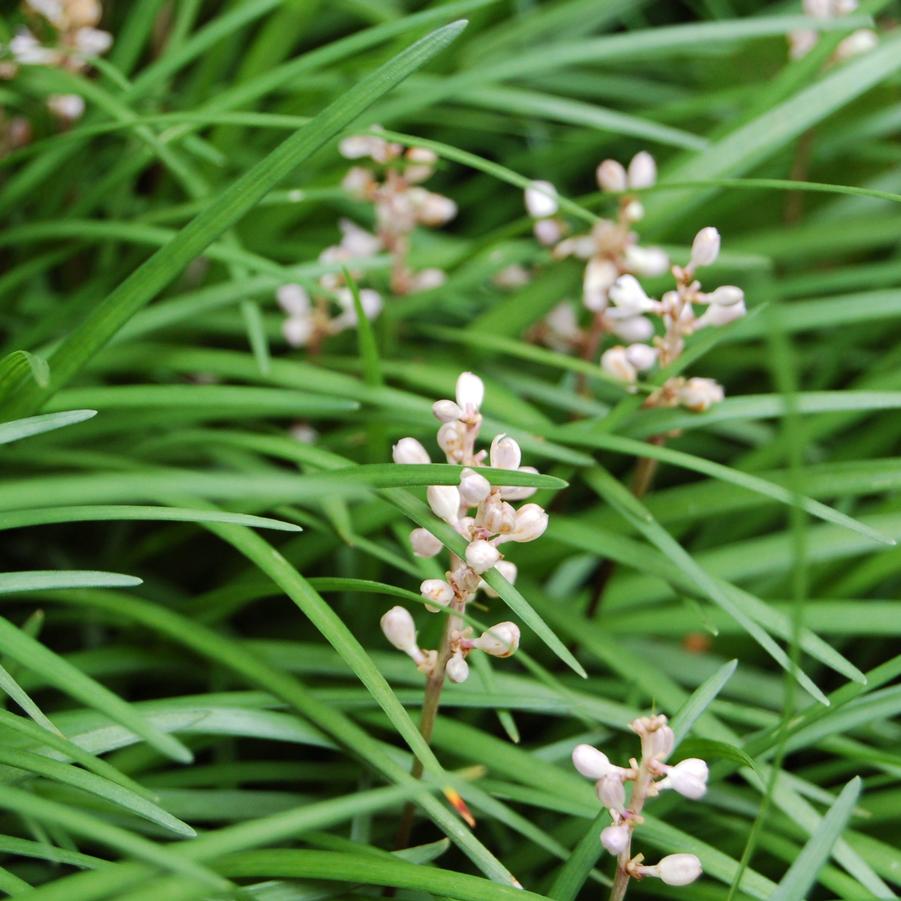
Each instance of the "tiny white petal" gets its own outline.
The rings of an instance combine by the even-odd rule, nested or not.
[[[402,464],[427,464],[431,462],[428,452],[419,441],[411,437],[401,439],[392,449],[392,457],[395,463]]]
[[[611,159],[606,159],[597,167],[596,174],[597,181],[601,191],[614,192],[621,192],[626,190],[628,186],[627,174],[625,168],[618,162]]]
[[[700,860],[696,855],[685,853],[681,853],[666,856],[656,865],[657,873],[662,881],[668,885],[681,886],[692,883],[702,874],[702,868]]]
[[[537,219],[543,219],[554,215],[558,209],[558,196],[554,185],[549,182],[539,180],[531,182],[525,191],[525,205],[530,216]]]
[[[450,485],[440,485],[438,486],[429,486],[427,490],[427,497],[429,505],[436,516],[449,523],[455,523],[459,517],[460,505],[460,495],[457,487]]]
[[[628,168],[628,183],[630,188],[639,189],[651,187],[656,183],[656,163],[651,154],[645,151],[641,151],[633,157]]]
[[[721,241],[719,231],[714,227],[707,227],[699,231],[694,240],[692,245],[690,266],[696,268],[711,265],[717,258],[719,254]]]
[[[441,550],[443,546],[441,542],[427,530],[422,528],[417,528],[412,531],[410,535],[411,546],[415,555],[421,557],[433,557]]]
[[[572,762],[579,773],[589,779],[595,781],[602,779],[608,774],[616,769],[610,762],[607,756],[599,750],[587,744],[579,744],[572,750]]]
[[[520,640],[520,631],[517,625],[511,622],[504,622],[493,626],[474,641],[473,645],[489,655],[501,658],[509,657],[518,649]]]
[[[492,568],[496,564],[500,558],[500,553],[496,547],[487,541],[479,539],[470,543],[467,547],[465,553],[466,561],[470,568],[477,573],[481,574]]]
[[[456,384],[456,403],[465,412],[471,413],[480,410],[484,397],[484,383],[478,376],[471,372],[462,372],[458,378]]]

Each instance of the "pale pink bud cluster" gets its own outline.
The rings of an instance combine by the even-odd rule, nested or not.
[[[441,269],[431,268],[415,272],[410,269],[408,259],[411,237],[418,226],[433,228],[444,226],[457,215],[457,206],[452,199],[421,187],[434,173],[439,158],[432,150],[420,147],[405,148],[401,145],[376,135],[358,135],[345,138],[340,142],[339,151],[345,158],[366,163],[353,166],[343,180],[343,187],[349,194],[372,204],[375,212],[377,249],[386,251],[392,258],[391,289],[394,294],[403,295],[439,287],[445,280],[445,273]]]
[[[642,854],[632,856],[631,844],[633,830],[641,824],[644,803],[664,790],[673,790],[687,798],[697,800],[705,794],[708,776],[708,765],[699,758],[687,758],[674,765],[666,764],[675,746],[675,736],[664,715],[637,718],[629,726],[641,740],[641,760],[630,759],[628,766],[617,766],[601,751],[587,744],[580,744],[572,751],[572,761],[578,773],[595,782],[599,801],[609,811],[612,823],[601,832],[600,839],[605,850],[617,857],[620,871],[633,878],[655,877],[670,885],[686,885],[697,879],[702,871],[700,860],[693,854],[671,854],[652,866],[644,866]],[[627,800],[625,783],[631,783],[633,791]]]
[[[872,51],[878,45],[878,37],[875,31],[866,28],[856,30],[839,44],[833,55],[833,60],[837,62]],[[857,0],[803,0],[802,4],[805,15],[817,19],[832,19],[846,16],[856,11],[858,4]],[[798,59],[808,54],[819,41],[819,33],[812,29],[802,29],[788,33],[789,54],[792,59]]]
[[[511,502],[528,499],[536,489],[516,486],[495,486],[476,468],[487,462],[494,468],[518,472],[536,473],[535,468],[522,465],[522,450],[514,438],[503,434],[495,436],[488,450],[475,450],[483,418],[481,412],[485,390],[482,380],[471,372],[463,372],[457,379],[454,399],[440,399],[432,407],[439,424],[437,442],[448,462],[461,466],[457,485],[430,485],[425,494],[432,513],[466,539],[466,549],[462,559],[454,556],[444,579],[426,579],[419,588],[430,612],[448,607],[453,613],[448,631],[449,651],[446,674],[454,682],[466,680],[469,670],[466,658],[475,649],[496,657],[508,657],[517,650],[520,638],[519,626],[509,621],[497,624],[476,638],[460,615],[479,588],[496,597],[482,576],[495,569],[509,582],[516,580],[516,565],[504,559],[500,548],[507,542],[525,543],[539,538],[547,528],[548,514],[538,503],[527,503],[517,508]],[[392,455],[396,464],[429,464],[429,453],[418,440],[407,436],[394,445]],[[424,558],[437,555],[443,545],[428,529],[417,528],[410,535],[413,553]],[[411,654],[421,668],[421,659]]]

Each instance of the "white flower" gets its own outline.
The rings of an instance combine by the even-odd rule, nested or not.
[[[519,444],[512,438],[504,434],[498,434],[492,441],[490,448],[489,458],[491,466],[495,468],[514,470],[519,468],[521,460],[521,450]]]
[[[444,423],[453,422],[459,419],[462,415],[462,411],[456,403],[450,400],[444,399],[435,402],[432,407],[433,413],[438,420]]]
[[[692,244],[690,265],[692,269],[710,265],[715,262],[719,254],[721,240],[718,230],[714,227],[706,227],[697,233]]]
[[[620,768],[611,764],[607,756],[599,750],[587,744],[579,744],[572,750],[572,762],[579,773],[590,780],[596,781],[602,779],[612,772],[619,771]]]
[[[706,411],[713,404],[722,401],[724,397],[723,388],[714,379],[694,377],[688,380],[678,391],[678,396],[680,403],[689,409],[698,412]]]
[[[725,285],[717,288],[707,297],[709,303],[721,306],[730,306],[743,303],[745,298],[744,292],[740,287],[729,285]]]
[[[618,813],[624,812],[625,798],[625,790],[622,778],[616,771],[607,774],[597,782],[596,789],[598,798],[604,807]]]
[[[544,324],[547,330],[544,342],[556,350],[565,351],[570,349],[572,345],[577,344],[581,338],[581,331],[575,310],[571,303],[564,301],[553,308],[544,319]]]
[[[466,467],[461,473],[459,488],[461,500],[468,506],[476,506],[487,497],[491,490],[491,485],[485,477]]]
[[[517,500],[524,500],[536,493],[537,488],[524,486],[505,486],[501,488],[501,498],[508,501]],[[538,470],[534,467],[528,466],[521,466],[518,471],[528,473],[537,474]]]
[[[74,35],[74,42],[76,50],[84,56],[99,56],[107,51],[112,44],[112,35],[104,31],[90,27],[78,28]]]
[[[431,267],[419,271],[410,276],[410,293],[432,290],[438,288],[446,282],[447,276],[445,272],[439,268]]]
[[[608,313],[604,323],[616,336],[625,341],[632,343],[648,340],[654,333],[654,329],[650,320],[642,316],[636,316],[619,319],[611,318]]]
[[[466,561],[470,568],[480,575],[490,569],[497,563],[500,558],[500,553],[496,547],[487,541],[480,539],[470,543],[467,547],[465,553]]]
[[[551,218],[549,219],[540,219],[535,222],[533,226],[533,232],[537,240],[544,246],[552,246],[558,243],[564,235],[564,225],[560,220]]]
[[[422,557],[433,557],[441,550],[443,546],[439,539],[438,539],[427,530],[422,528],[417,528],[412,531],[410,535],[411,545],[415,556]]]
[[[10,41],[9,50],[15,62],[24,65],[52,65],[57,59],[58,54],[55,50],[43,46],[34,35],[27,29],[20,29]]]
[[[548,514],[540,505],[533,503],[524,505],[516,511],[515,525],[512,532],[508,535],[502,537],[518,542],[530,542],[541,536],[546,530],[548,523]]]
[[[645,371],[653,367],[658,357],[658,350],[646,344],[640,343],[635,343],[625,348],[626,358],[631,365],[639,372]]]
[[[300,284],[287,284],[279,287],[276,292],[277,303],[289,316],[303,316],[309,313],[311,306],[310,298],[306,290]]]
[[[407,163],[404,169],[404,178],[410,183],[417,183],[427,180],[434,172],[438,157],[432,150],[420,147],[411,147],[406,152],[405,156]]]
[[[660,248],[654,247],[645,248],[637,245],[629,245],[625,251],[624,257],[626,265],[629,269],[644,277],[653,277],[665,274],[669,268],[671,262],[666,252]]]
[[[549,182],[539,180],[531,182],[525,191],[525,205],[530,216],[536,219],[544,219],[554,215],[558,209],[558,196],[554,185]]]
[[[688,798],[694,800],[701,798],[706,792],[708,773],[708,766],[704,760],[697,758],[686,758],[668,769],[665,777],[656,784],[662,789],[671,789]]]
[[[339,144],[339,153],[347,159],[358,159],[369,157],[376,161],[385,161],[390,155],[389,146],[385,140],[376,136],[364,135],[356,135],[342,139]]]
[[[339,221],[339,226],[342,232],[341,246],[353,257],[369,257],[378,253],[382,248],[382,242],[380,238],[357,225],[349,219],[343,218]]]
[[[513,562],[506,560],[499,560],[495,566],[495,570],[501,574],[508,583],[515,583],[518,571],[516,566]],[[479,586],[488,596],[493,598],[498,596],[497,592],[482,580]]]
[[[452,524],[457,522],[461,503],[458,488],[452,485],[428,486],[427,493],[427,498],[429,505],[436,516],[445,521]]]
[[[335,297],[342,309],[341,315],[333,320],[333,326],[338,329],[357,326],[358,319],[351,289],[347,288],[339,288],[335,293]],[[360,305],[366,318],[370,320],[375,319],[381,311],[383,304],[381,296],[376,290],[361,288],[359,292]]]
[[[452,200],[442,195],[419,188],[410,188],[408,193],[418,219],[422,224],[433,227],[437,227],[445,224],[455,217],[457,212],[457,204]]]
[[[657,309],[659,304],[648,296],[635,277],[631,275],[624,275],[619,277],[609,291],[609,296],[616,306],[616,316],[623,318],[631,317]]]
[[[427,464],[431,462],[428,453],[419,441],[412,437],[408,437],[400,440],[397,444],[393,445],[392,452],[392,457],[394,462],[400,464]]]
[[[835,50],[835,59],[844,60],[872,51],[878,44],[878,36],[872,29],[858,29],[842,41]]]
[[[632,158],[628,168],[628,184],[630,188],[637,189],[648,188],[654,185],[656,181],[656,164],[654,159],[647,151],[641,151]]]
[[[63,4],[62,0],[26,0],[26,5],[46,19],[57,28],[62,29],[67,23]]]
[[[583,280],[583,303],[586,308],[594,312],[602,312],[608,307],[608,292],[618,278],[619,271],[614,263],[609,260],[597,258],[593,258],[588,263],[585,270]]]
[[[439,607],[447,606],[453,600],[455,593],[451,585],[447,582],[441,579],[429,579],[422,582],[420,586],[420,593],[423,597]],[[427,609],[434,613],[438,608],[427,604]]]
[[[480,378],[471,372],[464,372],[457,378],[455,395],[457,404],[465,415],[471,415],[479,411],[484,398],[484,384]]]
[[[518,649],[520,640],[520,631],[517,625],[511,622],[502,622],[492,627],[473,642],[473,646],[492,656],[503,658],[511,656]]]
[[[465,436],[465,426],[457,420],[444,422],[437,432],[437,442],[439,446],[450,460],[459,462],[463,455]]]
[[[717,327],[724,326],[744,316],[747,311],[743,301],[726,305],[712,302],[702,316],[698,318],[695,324],[695,329],[702,329],[710,326]]]
[[[302,347],[307,345],[312,337],[315,329],[313,321],[310,317],[293,316],[286,319],[282,325],[282,331],[285,339],[288,344],[293,347]]]
[[[626,190],[628,186],[627,174],[625,168],[618,162],[611,159],[607,159],[600,163],[596,171],[596,176],[598,184],[601,190],[607,192],[621,192]]]
[[[637,370],[629,360],[629,356],[625,347],[618,345],[608,349],[602,354],[600,362],[602,368],[606,373],[619,381],[632,384],[637,378]]]
[[[389,642],[397,649],[415,658],[419,655],[420,651],[416,642],[416,631],[412,617],[405,607],[395,606],[386,612],[381,618],[380,622],[382,630]]]
[[[57,94],[51,95],[47,98],[47,105],[50,111],[62,119],[70,122],[79,119],[83,115],[85,108],[85,101],[79,94]]]
[[[694,882],[702,873],[701,863],[697,856],[687,853],[679,853],[664,857],[656,866],[648,869],[657,870],[655,874],[666,884],[674,886],[682,886]]]
[[[617,856],[627,849],[629,844],[630,834],[628,827],[621,825],[612,825],[605,828],[601,833],[600,838],[602,846],[611,854]]]
[[[469,667],[462,653],[458,651],[448,660],[445,671],[448,677],[453,683],[462,683],[468,678],[469,672]]]
[[[348,170],[341,183],[343,189],[349,193],[359,197],[363,197],[375,186],[376,182],[374,177],[369,169],[362,166],[353,166]]]

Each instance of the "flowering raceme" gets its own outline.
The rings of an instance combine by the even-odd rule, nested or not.
[[[390,643],[408,655],[425,675],[439,678],[445,673],[453,682],[464,682],[469,672],[467,657],[475,649],[496,657],[508,657],[516,651],[521,636],[517,625],[509,621],[496,624],[477,638],[460,615],[479,589],[494,595],[481,576],[494,567],[511,583],[516,579],[516,565],[504,559],[500,547],[508,542],[530,542],[540,537],[547,527],[548,515],[540,505],[528,502],[517,509],[509,502],[523,500],[534,494],[535,488],[494,486],[472,468],[484,464],[486,457],[493,468],[536,473],[534,468],[521,465],[521,449],[515,440],[502,434],[495,437],[488,451],[475,449],[482,421],[480,410],[485,390],[480,377],[465,371],[457,380],[455,400],[438,400],[432,409],[440,423],[437,440],[449,463],[461,465],[459,484],[429,486],[426,497],[433,513],[451,526],[468,541],[464,557],[451,556],[451,564],[443,579],[426,579],[419,588],[431,613],[445,607],[452,610],[441,649],[425,650],[418,646],[413,620],[406,608],[394,607],[382,617],[381,626]],[[402,438],[393,448],[393,460],[401,464],[425,464],[431,461],[426,449],[414,438]],[[416,556],[431,557],[441,552],[442,543],[426,529],[418,528],[410,534],[411,545]]]
[[[707,763],[699,758],[687,758],[672,766],[666,762],[673,752],[675,737],[664,715],[637,718],[629,726],[641,739],[641,760],[631,759],[626,767],[614,765],[603,752],[586,744],[578,745],[572,752],[573,764],[580,774],[596,782],[597,797],[610,813],[612,823],[602,831],[600,839],[604,849],[618,858],[617,876],[611,898],[622,899],[630,879],[657,877],[667,884],[677,886],[691,883],[701,875],[702,869],[699,859],[693,854],[681,853],[666,856],[653,866],[644,865],[643,854],[632,856],[631,844],[633,830],[643,822],[641,815],[645,802],[665,790],[672,790],[691,800],[699,800],[706,792],[708,773]],[[627,781],[633,785],[631,795],[627,802],[625,788]]]
[[[616,220],[602,219],[586,234],[568,235],[566,222],[559,216],[556,191],[549,182],[533,182],[525,193],[526,208],[534,220],[534,233],[540,242],[551,247],[554,259],[572,257],[585,262],[581,302],[591,315],[590,324],[584,329],[575,308],[567,301],[561,302],[536,329],[535,336],[558,351],[576,350],[586,359],[595,359],[606,335],[620,340],[599,355],[603,371],[633,391],[640,375],[673,363],[682,354],[687,336],[702,329],[725,325],[746,314],[743,291],[736,286],[722,286],[707,294],[695,277],[697,270],[717,261],[721,239],[715,227],[703,228],[694,239],[690,261],[686,267],[672,266],[664,249],[639,245],[633,226],[644,217],[644,207],[632,192],[654,186],[657,167],[651,154],[640,152],[625,167],[612,159],[599,164],[596,175],[600,190],[621,194]],[[723,389],[712,379],[673,377],[646,399],[645,406],[683,406],[700,412],[723,398]],[[648,296],[638,278],[664,275],[668,270],[674,275],[676,289],[665,292],[659,300]],[[655,329],[654,319],[662,324]]]
[[[849,15],[858,9],[858,0],[803,0],[802,4],[805,15],[819,20],[834,19]],[[834,53],[834,61],[841,61],[870,51],[878,44],[877,33],[871,29],[863,28],[855,31],[840,42]],[[819,32],[809,29],[802,29],[791,32],[788,37],[789,43],[789,54],[792,59],[798,59],[808,54],[819,41]]]
[[[365,274],[352,263],[387,251],[391,258],[390,288],[393,295],[403,295],[440,286],[445,281],[445,273],[436,267],[413,272],[408,263],[411,236],[418,226],[439,227],[456,216],[456,204],[448,198],[419,186],[433,174],[438,157],[431,151],[423,148],[404,149],[401,145],[373,135],[359,135],[342,139],[339,149],[344,158],[369,161],[369,165],[354,164],[343,180],[342,187],[353,197],[371,202],[375,211],[376,233],[370,232],[346,218],[339,221],[342,237],[338,244],[327,247],[319,256],[320,263],[347,264],[351,277],[358,283]],[[324,338],[356,326],[357,322],[351,291],[342,272],[329,272],[319,279],[319,291],[314,301],[300,284],[283,285],[277,293],[277,299],[286,316],[283,326],[284,337],[290,346],[316,348]],[[360,303],[367,318],[374,319],[384,306],[381,294],[371,288],[361,288]]]

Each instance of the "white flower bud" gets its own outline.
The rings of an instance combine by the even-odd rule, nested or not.
[[[434,152],[428,149],[419,147],[414,147],[407,150],[405,155],[408,162],[404,169],[404,178],[410,183],[418,183],[426,180],[433,174],[438,157]]]
[[[439,428],[437,435],[437,442],[439,446],[452,461],[461,462],[463,454],[465,429],[457,420],[446,422]]]
[[[111,33],[90,27],[84,27],[77,30],[74,35],[74,45],[79,54],[86,56],[99,56],[104,53],[111,47],[113,40]]]
[[[432,557],[439,553],[443,546],[439,539],[438,539],[427,530],[422,528],[416,528],[410,534],[410,541],[414,555],[420,557]]]
[[[637,189],[649,188],[655,184],[657,172],[654,158],[647,151],[641,151],[633,157],[628,167],[628,184],[630,188]]]
[[[531,182],[525,191],[525,206],[530,216],[536,219],[544,219],[554,215],[558,209],[558,196],[554,185],[549,182],[540,180]]]
[[[643,754],[661,762],[666,761],[672,752],[675,744],[675,736],[673,731],[666,723],[666,718],[661,715],[658,719],[663,722],[654,729],[642,734],[642,746]]]
[[[709,303],[721,306],[730,306],[739,304],[744,302],[745,296],[743,290],[738,287],[730,285],[725,285],[717,288],[709,295],[707,299]]]
[[[495,436],[491,443],[489,457],[491,466],[497,468],[515,470],[519,468],[521,460],[521,449],[517,442],[503,433]]]
[[[576,235],[562,241],[554,248],[553,255],[554,259],[562,260],[570,256],[583,260],[591,260],[599,251],[598,244],[593,233]]]
[[[308,344],[314,333],[314,324],[311,317],[298,317],[292,316],[285,320],[282,325],[282,331],[285,339],[288,344],[293,347],[302,347]]]
[[[448,660],[445,671],[448,677],[453,683],[462,683],[469,677],[469,667],[462,653],[458,651]]]
[[[524,505],[516,511],[515,527],[508,537],[512,540],[518,542],[530,542],[540,537],[546,530],[548,523],[548,514],[540,505],[533,503]]]
[[[645,371],[653,367],[656,362],[658,355],[658,350],[646,344],[640,343],[636,343],[626,347],[626,357],[629,363],[639,372]]]
[[[630,833],[628,827],[621,825],[612,825],[605,828],[601,833],[600,838],[602,846],[612,855],[617,856],[625,851],[629,844],[630,838]]]
[[[482,502],[489,494],[491,490],[491,485],[485,477],[466,467],[461,473],[459,489],[461,499],[468,506],[475,506]]]
[[[420,271],[412,275],[409,283],[411,292],[416,292],[432,290],[441,286],[446,282],[447,276],[445,272],[438,268],[432,267]]]
[[[503,500],[510,501],[527,499],[536,493],[537,488],[524,486],[504,486],[501,490],[501,496]],[[534,467],[530,466],[521,466],[518,471],[537,474],[538,470]]]
[[[428,503],[435,515],[446,522],[453,524],[458,521],[460,509],[460,495],[458,489],[451,485],[428,486],[427,493]]]
[[[306,290],[300,284],[286,284],[279,287],[276,292],[276,298],[279,305],[284,312],[291,316],[302,317],[309,314],[311,306],[310,298]]]
[[[495,568],[504,578],[508,583],[515,584],[518,571],[516,566],[513,562],[506,560],[499,560]],[[493,598],[498,596],[497,592],[482,580],[479,586],[488,596]]]
[[[458,420],[462,414],[462,410],[454,401],[443,399],[435,402],[432,407],[433,413],[438,420],[444,423],[452,422]]]
[[[722,401],[724,397],[723,388],[714,379],[694,377],[688,380],[678,391],[678,397],[681,404],[691,410],[697,412],[704,412],[713,404]]]
[[[360,227],[350,220],[343,217],[339,222],[339,226],[342,232],[341,246],[353,257],[368,257],[377,254],[382,248],[382,241],[375,235]]]
[[[559,219],[538,219],[533,226],[533,232],[538,242],[544,246],[552,246],[559,242],[563,236],[564,232],[564,225]]]
[[[635,277],[631,275],[624,275],[619,277],[609,291],[609,296],[617,308],[616,313],[621,319],[634,316],[657,309],[658,303],[650,299]]]
[[[496,564],[500,558],[500,553],[496,547],[487,541],[479,539],[470,543],[467,547],[465,553],[466,561],[470,568],[477,573],[481,574],[492,568]]]
[[[474,641],[473,645],[489,655],[501,658],[509,657],[518,649],[520,640],[520,631],[517,625],[511,622],[503,622],[493,626]]]
[[[744,301],[727,305],[712,303],[700,318],[696,320],[694,328],[698,330],[708,327],[722,327],[743,317],[747,312]]]
[[[579,773],[594,782],[601,779],[618,768],[611,764],[607,756],[603,752],[587,744],[579,744],[572,750],[572,762]]]
[[[601,312],[608,307],[608,291],[618,278],[619,272],[615,264],[609,260],[597,258],[593,258],[588,263],[585,270],[583,281],[583,303],[586,308],[594,312]]]
[[[643,247],[636,245],[631,245],[626,248],[624,255],[626,266],[631,270],[641,276],[648,277],[656,277],[664,274],[669,270],[670,262],[668,255],[663,249],[656,247]]]
[[[457,380],[455,393],[457,405],[466,413],[471,414],[477,412],[481,407],[484,397],[484,383],[479,377],[471,372],[462,372]]]
[[[412,198],[418,219],[422,224],[433,227],[443,226],[457,215],[457,204],[448,197],[421,189],[409,189]]]
[[[696,800],[702,797],[706,793],[708,774],[708,766],[704,760],[697,758],[688,758],[669,768],[665,777],[656,784],[662,789],[671,789],[689,799]]]
[[[375,184],[375,180],[369,169],[361,166],[353,166],[348,170],[341,183],[343,189],[354,196],[364,197]]]
[[[428,453],[419,441],[411,437],[407,437],[400,440],[397,444],[393,445],[392,452],[393,462],[400,464],[427,464],[431,462]]]
[[[429,579],[422,582],[420,586],[420,594],[426,599],[441,607],[447,606],[454,598],[454,590],[449,583],[441,579]]]
[[[623,208],[623,216],[628,223],[635,223],[644,218],[645,212],[643,205],[637,200],[633,199]]]
[[[701,863],[697,856],[687,853],[679,853],[664,857],[654,868],[660,879],[666,884],[674,886],[681,886],[693,883],[702,873]]]
[[[878,44],[878,37],[876,32],[870,29],[859,29],[843,40],[836,49],[835,54],[836,60],[842,61],[874,50]]]
[[[617,319],[606,318],[605,324],[616,336],[625,341],[632,343],[649,340],[655,332],[650,320],[642,316],[634,316],[629,318]]]
[[[618,345],[607,350],[602,354],[600,362],[602,368],[606,373],[619,381],[632,384],[637,378],[637,371],[629,360],[627,351],[625,347]]]
[[[720,249],[720,236],[718,230],[714,227],[706,227],[697,233],[692,245],[690,265],[691,269],[710,265],[717,259]]]
[[[397,649],[413,657],[419,656],[420,652],[416,640],[416,631],[412,617],[406,608],[399,606],[394,606],[381,617],[380,623],[383,633],[391,644]]]
[[[64,121],[72,122],[81,118],[85,109],[85,101],[79,94],[54,94],[47,97],[47,106],[50,111]]]
[[[596,791],[598,798],[604,807],[609,810],[621,813],[624,809],[625,801],[625,790],[622,778],[614,771],[606,775],[596,783]]]
[[[627,175],[625,168],[618,162],[611,159],[607,159],[600,163],[596,171],[596,176],[599,187],[602,191],[611,192],[621,192],[626,190],[628,186]]]
[[[500,532],[504,526],[507,519],[505,505],[496,495],[491,495],[479,507],[476,519],[477,525],[492,534]],[[515,511],[512,519],[515,521]]]

